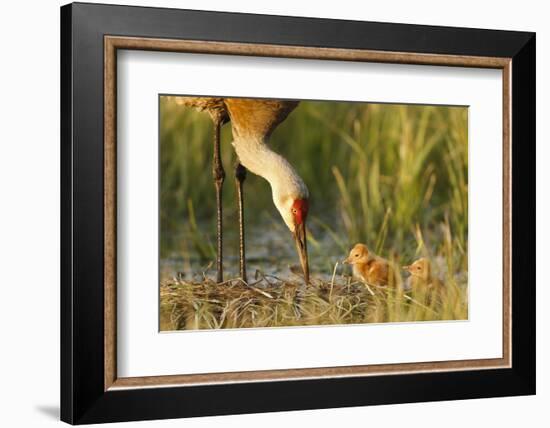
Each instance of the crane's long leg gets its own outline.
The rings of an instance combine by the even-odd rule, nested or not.
[[[243,184],[246,177],[246,168],[238,162],[235,169],[235,179],[237,191],[239,222],[239,250],[240,272],[240,276],[243,281],[247,282],[245,250],[245,239],[244,216],[243,191]]]
[[[217,216],[217,280],[218,284],[223,282],[223,223],[222,192],[222,188],[225,177],[225,172],[221,161],[220,146],[220,131],[222,123],[222,118],[218,115],[213,115],[212,117],[214,124],[214,139],[213,162],[213,175],[216,192]]]

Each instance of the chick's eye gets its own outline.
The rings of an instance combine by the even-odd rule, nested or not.
[[[355,254],[355,257],[359,257],[359,254]]]

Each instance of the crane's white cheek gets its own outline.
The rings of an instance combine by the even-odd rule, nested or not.
[[[287,211],[285,208],[281,209],[278,205],[277,208],[283,220],[288,228],[291,232],[294,232],[295,226],[294,228],[294,223],[291,215],[287,215]]]
[[[283,219],[289,230],[293,233],[294,233],[295,228],[293,220],[291,217],[291,216],[284,215],[282,212],[281,215]]]
[[[292,232],[294,232],[294,222],[288,206],[288,198],[279,196],[277,191],[274,189],[273,196],[273,201],[280,215],[288,228]]]

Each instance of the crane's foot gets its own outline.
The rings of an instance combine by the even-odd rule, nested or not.
[[[214,124],[214,139],[213,162],[213,176],[215,185],[216,193],[217,219],[217,253],[216,257],[217,275],[217,283],[223,283],[223,218],[222,195],[222,188],[225,177],[225,172],[221,161],[220,146],[220,130],[222,123],[221,117],[217,116],[212,116]]]
[[[245,237],[244,214],[243,191],[243,184],[246,178],[246,169],[240,162],[236,164],[235,173],[235,179],[237,191],[239,222],[239,252],[240,272],[240,276],[243,281],[247,283],[247,280],[245,250]]]

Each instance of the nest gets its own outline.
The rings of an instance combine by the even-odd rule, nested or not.
[[[238,278],[231,279],[219,284],[204,274],[202,278],[187,279],[181,276],[161,283],[160,291],[161,311],[161,331],[234,328],[252,328],[344,324],[360,324],[372,322],[408,321],[432,319],[458,319],[456,314],[442,315],[433,300],[419,299],[393,287],[375,287],[352,281],[351,277],[334,275],[329,282],[315,277],[306,287],[301,277],[286,279],[264,274],[258,271],[253,280],[247,283]]]

